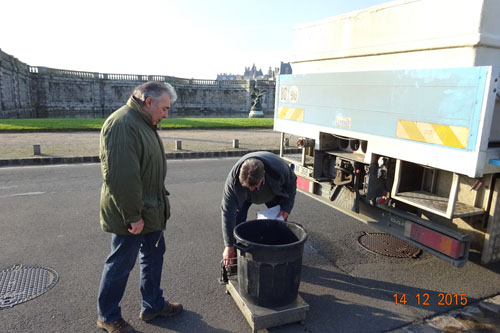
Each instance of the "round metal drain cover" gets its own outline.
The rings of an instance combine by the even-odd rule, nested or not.
[[[10,307],[25,302],[41,295],[54,286],[58,280],[58,274],[53,269],[40,267],[26,266],[20,265],[16,265],[0,272],[0,309]]]
[[[416,257],[420,254],[421,250],[418,248],[408,244],[388,234],[384,233],[365,233],[358,238],[358,242],[362,247],[371,252],[391,257],[404,258],[412,258]]]

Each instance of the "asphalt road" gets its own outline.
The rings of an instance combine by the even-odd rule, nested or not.
[[[291,324],[269,330],[273,332],[381,332],[395,330],[413,322],[460,307],[454,304],[448,306],[439,304],[439,293],[465,294],[469,305],[500,292],[500,265],[480,266],[475,257],[462,268],[456,268],[441,260],[425,253],[415,259],[396,259],[370,253],[360,247],[356,241],[363,232],[376,232],[371,227],[345,216],[306,196],[298,193],[295,207],[289,219],[304,226],[309,236],[304,253],[300,294],[310,306],[305,325]],[[110,235],[101,231],[98,222],[98,205],[101,182],[99,164],[83,164],[36,167],[0,168],[0,270],[19,264],[53,268],[59,275],[59,281],[54,288],[33,300],[0,310],[0,332],[100,332],[95,326],[96,314],[96,296],[103,263],[109,251]],[[167,225],[166,236],[167,249],[162,283],[165,295],[170,300],[183,303],[186,311],[178,317],[157,320],[149,324],[139,321],[140,298],[137,266],[132,273],[122,304],[123,316],[140,332],[249,332],[249,326],[231,298],[219,283],[219,264],[223,250],[219,209],[222,187],[226,176],[236,158],[220,159],[170,160],[166,187],[171,193],[172,216]],[[429,294],[428,305],[418,304],[417,295]],[[406,295],[407,303],[395,305],[394,295]],[[263,207],[252,207],[250,217]]]

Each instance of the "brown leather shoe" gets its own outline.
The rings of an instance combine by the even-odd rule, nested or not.
[[[121,319],[111,322],[104,322],[98,319],[97,322],[97,326],[102,329],[108,332],[117,333],[127,333],[136,332],[134,328],[128,323],[125,320]]]
[[[183,311],[183,307],[182,305],[178,303],[174,303],[166,302],[165,306],[159,311],[158,312],[149,314],[143,313],[140,314],[140,319],[144,321],[150,321],[156,318],[157,317],[171,317],[177,315]]]

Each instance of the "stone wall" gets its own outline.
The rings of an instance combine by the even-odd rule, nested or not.
[[[31,94],[31,77],[28,66],[17,59],[5,53],[0,50],[0,118],[17,118],[24,117],[29,118],[34,116],[33,97]]]
[[[168,76],[148,75],[109,74],[85,72],[30,66],[5,53],[0,50],[0,118],[90,118],[105,117],[125,103],[135,86],[150,80],[168,82],[174,86],[178,94],[178,101],[173,104],[169,116],[174,117],[247,117],[251,106],[251,92],[255,86],[265,94],[262,99],[262,107],[266,116],[272,116],[274,108],[274,100],[275,82],[264,80],[217,81],[211,80],[186,79]]]

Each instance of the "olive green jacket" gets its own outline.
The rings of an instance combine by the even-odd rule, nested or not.
[[[126,105],[112,113],[105,122],[102,128],[100,138],[100,150],[101,168],[103,183],[101,191],[100,210],[100,220],[101,226],[104,231],[122,235],[133,235],[127,231],[130,223],[139,221],[142,217],[144,221],[144,228],[141,234],[165,230],[166,221],[170,216],[169,194],[164,185],[167,169],[164,147],[149,114],[143,111],[141,105],[131,96]]]

